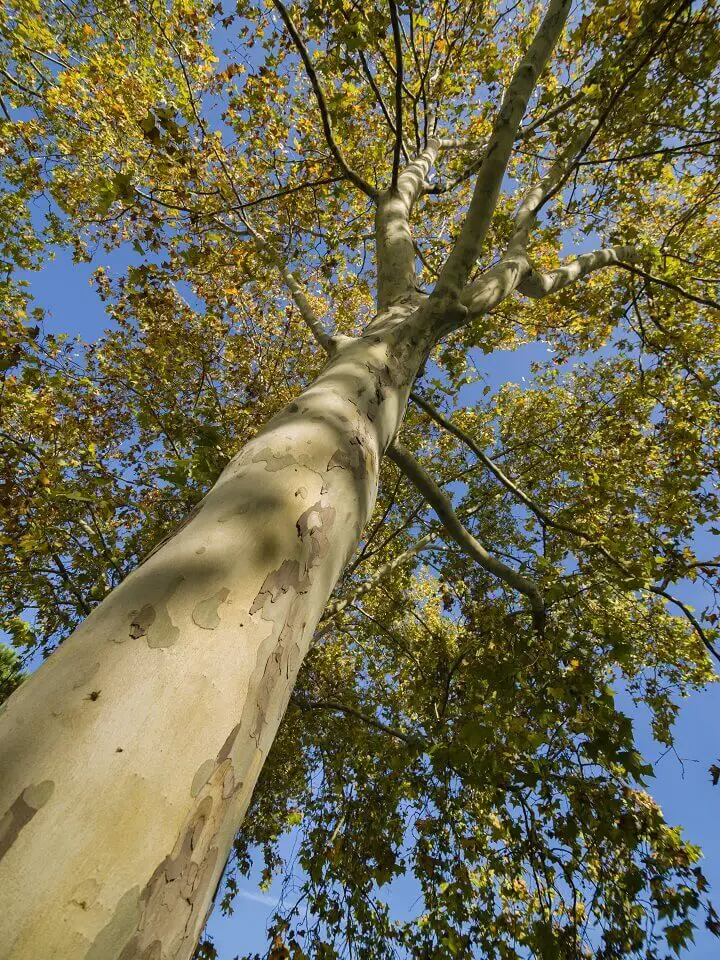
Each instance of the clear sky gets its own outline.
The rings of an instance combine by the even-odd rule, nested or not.
[[[662,751],[649,734],[646,719],[623,698],[618,697],[618,705],[632,715],[635,721],[640,749],[655,766],[656,776],[649,783],[649,790],[662,807],[669,822],[683,824],[686,838],[704,847],[705,856],[703,868],[714,890],[716,905],[720,907],[720,786],[712,788],[707,768],[720,757],[720,687],[716,686],[687,700],[682,707],[676,729],[676,754],[670,753],[658,760]],[[38,273],[26,275],[37,303],[48,311],[46,332],[77,334],[87,341],[95,340],[109,324],[103,305],[88,282],[92,273],[100,263],[110,270],[121,270],[136,258],[134,254],[99,254],[96,263],[76,265],[66,251],[61,253]],[[267,894],[250,881],[242,882],[232,917],[213,916],[209,927],[223,960],[251,952],[267,953],[265,924],[278,896],[279,879]],[[494,389],[507,381],[521,382],[523,377],[530,379],[529,362],[547,357],[546,347],[534,344],[514,354],[500,353],[482,359],[482,369]],[[696,944],[687,955],[694,960],[716,960],[720,953],[720,943],[703,928],[696,932]],[[389,900],[400,912],[410,909],[414,896],[411,883],[400,880],[385,889]],[[694,586],[688,585],[676,591],[683,599],[699,608],[704,605]],[[718,553],[718,544],[707,539],[698,548],[700,557]]]

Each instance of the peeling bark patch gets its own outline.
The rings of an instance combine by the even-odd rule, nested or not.
[[[271,448],[267,448],[257,453],[253,458],[253,463],[265,462],[265,468],[267,472],[277,472],[282,470],[289,466],[296,465],[297,461],[295,457],[292,453],[278,454],[274,453]]]
[[[298,560],[285,559],[278,569],[267,575],[249,611],[251,615],[264,607],[267,597],[272,604],[283,594],[290,590],[298,592],[305,587],[305,579],[300,576],[300,565]]]
[[[268,575],[251,608],[251,614],[261,610],[263,618],[272,624],[273,628],[267,642],[271,652],[264,664],[258,664],[262,672],[253,696],[255,706],[251,734],[261,755],[269,749],[268,730],[273,729],[267,722],[277,695],[278,687],[285,688],[290,677],[295,675],[302,657],[302,643],[306,623],[299,615],[302,608],[301,596],[311,587],[313,569],[330,550],[330,535],[336,516],[335,508],[324,504],[321,499],[300,514],[296,522],[297,535],[301,543],[301,559],[285,560],[279,568]],[[278,608],[271,609],[270,604],[278,604]]]
[[[296,522],[296,528],[300,539],[309,544],[310,555],[306,565],[309,570],[327,551],[329,547],[328,535],[334,523],[335,511],[333,507],[324,505],[319,501],[302,513]]]
[[[77,906],[83,910],[87,910],[96,900],[101,886],[99,882],[93,878],[89,878],[78,885],[71,896],[70,903]]]
[[[305,593],[309,585],[309,571],[326,552],[329,546],[328,535],[334,521],[335,511],[333,507],[326,506],[319,501],[302,513],[296,522],[297,533],[303,544],[303,560],[285,559],[279,567],[267,575],[249,610],[250,615],[264,609],[266,602],[276,603],[280,597],[290,592],[294,594]],[[265,617],[270,620],[275,618]]]
[[[210,597],[196,604],[192,612],[192,618],[195,624],[200,627],[207,630],[214,630],[220,623],[220,617],[218,611],[219,606],[226,601],[230,593],[229,588],[223,587]]]
[[[278,685],[283,685],[298,668],[301,658],[300,642],[305,624],[294,624],[295,605],[297,598],[290,605],[286,621],[281,629],[272,653],[266,663],[263,675],[255,695],[256,713],[251,735],[256,742],[262,755],[264,744],[260,741],[267,728],[267,716],[275,699],[275,695]]]
[[[142,891],[135,887],[119,901],[114,917],[97,938],[85,960],[179,960],[191,954],[216,882],[220,855],[217,844],[217,836],[224,823],[232,799],[237,791],[230,753],[242,725],[237,723],[214,759],[205,760],[196,771],[191,789],[195,801],[180,830],[172,850],[156,868]]]
[[[193,794],[197,797],[182,827],[172,850],[155,869],[143,890],[134,889],[136,909],[132,911],[123,904],[122,916],[133,920],[120,928],[115,916],[100,936],[105,953],[88,954],[86,960],[179,960],[190,955],[205,915],[207,903],[215,886],[219,854],[216,838],[225,820],[234,791],[227,792],[228,781],[232,778],[232,761],[221,756],[227,745],[227,741],[216,758],[205,761],[198,770],[193,781]],[[106,948],[110,941],[108,930],[112,935],[113,950]]]
[[[288,440],[282,449],[274,449],[269,446],[262,449],[255,454],[252,463],[265,463],[265,471],[270,472],[278,472],[291,466],[296,467],[305,467],[316,472],[313,461],[312,452],[302,453],[297,453],[297,444],[293,441]]]
[[[222,793],[223,799],[229,799],[234,790],[235,784],[235,777],[232,768],[227,770],[227,771],[223,780]]]
[[[148,648],[165,648],[173,645],[179,637],[181,630],[172,622],[167,605],[170,599],[180,585],[184,581],[184,577],[178,576],[170,581],[155,616],[146,633]]]
[[[133,639],[137,639],[146,635],[148,630],[152,625],[157,617],[153,606],[147,603],[134,618],[130,625],[129,635]]]
[[[241,728],[241,724],[237,723],[233,728],[220,750],[217,756],[217,761],[221,762],[229,758],[236,739]]]
[[[49,800],[54,790],[54,781],[46,780],[39,783],[26,787],[13,803],[0,821],[0,861],[13,844],[24,827],[32,820],[35,815]]]
[[[85,956],[85,960],[117,960],[125,955],[126,950],[122,950],[123,945],[133,933],[140,918],[140,886],[134,886],[127,891],[118,902],[112,918],[100,932]]]
[[[194,775],[191,787],[191,796],[196,797],[200,792],[203,786],[206,784],[216,765],[216,761],[211,758],[202,763]]]
[[[337,449],[327,465],[327,471],[334,469],[343,469],[351,471],[355,478],[359,481],[365,480],[368,476],[367,461],[362,439],[358,434],[351,438],[347,449]]]
[[[144,951],[140,960],[162,960],[162,944],[160,940],[155,940]]]

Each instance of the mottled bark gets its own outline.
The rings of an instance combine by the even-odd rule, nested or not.
[[[410,326],[400,332],[408,307],[379,316],[365,338],[346,344],[309,388],[269,423],[230,463],[187,524],[120,585],[8,702],[0,720],[0,882],[4,904],[0,917],[1,960],[190,960],[232,844],[289,698],[295,677],[334,584],[357,544],[375,501],[380,460],[400,421],[413,380],[430,344]]]

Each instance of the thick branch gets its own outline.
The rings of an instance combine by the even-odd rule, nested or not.
[[[288,12],[282,0],[273,0],[274,5],[278,11],[288,31],[301,58],[311,83],[320,112],[323,129],[328,146],[336,162],[348,179],[363,192],[374,200],[378,192],[352,168],[345,159],[333,135],[331,120],[326,100],[321,87],[308,50]]]
[[[515,144],[530,139],[538,127],[568,109],[582,98],[583,94],[579,93],[544,114],[536,121],[519,131],[515,138]],[[441,184],[426,188],[425,192],[429,194],[440,195],[451,191],[475,174],[482,163],[484,154],[481,152],[470,164],[449,183]],[[469,143],[465,144],[449,140],[442,142],[443,147],[450,149],[471,149],[475,151],[488,148],[486,144]]]
[[[581,256],[554,270],[542,274],[534,268],[524,248],[520,245],[465,289],[461,297],[461,303],[467,308],[469,317],[474,317],[490,311],[516,290],[532,299],[540,299],[569,285],[604,267],[621,265],[622,261],[637,259],[638,254],[635,248],[628,246],[620,246],[602,249]]]
[[[335,338],[328,334],[312,309],[299,282],[286,264],[281,262],[278,266],[293,299],[303,319],[319,346],[328,354],[333,354],[336,344]]]
[[[416,292],[415,249],[410,228],[410,216],[414,205],[420,195],[428,174],[436,159],[440,146],[440,140],[431,139],[425,149],[401,170],[395,188],[386,191],[379,196],[376,212],[376,256],[378,276],[377,293],[379,310],[384,309],[396,302],[412,298]]]
[[[570,0],[550,0],[546,15],[525,56],[516,70],[505,95],[495,126],[478,175],[470,207],[457,240],[441,272],[435,292],[439,298],[456,295],[465,284],[479,254],[495,210],[504,174],[520,124],[539,76],[562,32],[570,7]]]
[[[409,215],[415,203],[422,193],[429,174],[436,161],[442,146],[442,141],[438,138],[430,138],[426,147],[403,168],[399,175],[397,187]]]
[[[521,233],[526,237],[533,225],[535,216],[539,210],[562,185],[570,174],[575,164],[577,156],[594,131],[596,125],[592,124],[578,132],[576,136],[572,138],[566,147],[553,162],[545,175],[527,191],[515,215],[516,232],[513,241]]]
[[[565,287],[595,271],[611,265],[620,265],[629,260],[637,259],[639,255],[635,247],[627,246],[616,246],[584,254],[557,269],[541,274],[531,266],[529,271],[519,282],[517,288],[519,292],[534,299],[540,299]]]
[[[440,519],[448,533],[464,552],[489,572],[500,579],[512,588],[527,597],[537,622],[541,623],[544,618],[544,604],[542,596],[534,583],[489,553],[463,525],[454,510],[450,499],[431,476],[412,456],[405,448],[396,442],[388,448],[387,454],[411,481],[425,498]]]

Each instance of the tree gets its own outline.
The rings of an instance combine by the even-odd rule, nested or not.
[[[224,868],[247,869],[250,843],[264,845],[268,872],[277,865],[277,835],[301,823],[307,919],[296,904],[278,915],[272,955],[486,957],[663,956],[691,942],[696,911],[718,932],[698,857],[642,788],[649,770],[634,746],[631,720],[615,707],[613,683],[652,709],[656,736],[669,746],[676,696],[711,679],[718,560],[694,552],[694,535],[717,524],[717,192],[717,6],[687,2],[477,4],[239,3],[235,12],[184,0],[172,3],[13,0],[2,13],[4,352],[5,626],[19,647],[57,651],[9,698],[2,716],[2,957],[173,960],[192,957]],[[42,318],[16,268],[34,268],[57,243],[89,261],[98,247],[134,251],[122,277],[98,268],[94,281],[116,326],[77,357],[77,344],[41,333]],[[509,386],[466,406],[460,391],[478,381],[477,357],[538,340],[556,351],[525,390]],[[421,916],[396,924],[375,888],[412,869],[424,898]],[[677,594],[687,579],[705,582],[711,605],[699,615]]]

